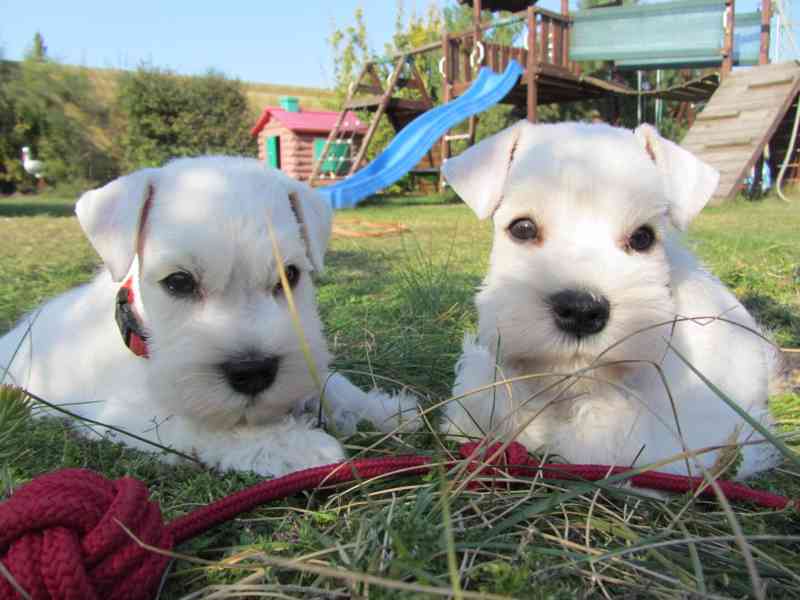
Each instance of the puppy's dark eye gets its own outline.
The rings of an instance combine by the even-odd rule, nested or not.
[[[628,247],[635,252],[644,252],[652,247],[656,240],[655,233],[651,227],[647,225],[644,225],[635,230],[628,239]]]
[[[510,235],[514,238],[521,241],[528,241],[536,239],[538,235],[538,229],[535,223],[530,218],[521,218],[512,222],[508,228]]]
[[[286,278],[289,284],[290,288],[294,289],[297,284],[299,280],[301,275],[301,271],[297,267],[293,265],[286,265],[284,268]],[[275,294],[283,292],[283,286],[280,280],[276,286],[275,285],[274,292]]]
[[[199,291],[199,287],[195,278],[190,274],[184,271],[179,271],[169,275],[160,281],[161,284],[168,293],[173,296],[179,298],[186,298],[197,295]]]

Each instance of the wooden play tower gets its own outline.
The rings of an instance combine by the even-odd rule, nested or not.
[[[436,105],[413,59],[426,54],[438,59],[442,87],[438,96],[445,104],[468,91],[482,66],[501,73],[512,59],[524,67],[524,73],[502,103],[514,105],[517,113],[536,123],[540,105],[597,99],[612,96],[646,96],[690,103],[707,102],[736,65],[765,65],[768,61],[771,8],[770,0],[762,0],[761,12],[736,14],[733,0],[684,0],[636,6],[619,6],[620,0],[611,0],[606,7],[569,13],[567,0],[562,0],[560,13],[535,6],[536,0],[458,0],[472,9],[472,25],[468,31],[444,33],[439,41],[366,64],[349,89],[341,114],[312,170],[310,182],[319,186],[350,176],[364,166],[366,152],[384,115],[396,132]],[[655,69],[708,68],[707,75],[672,88],[638,92],[622,83],[582,73],[580,64],[586,61],[604,61],[620,69],[650,70]],[[726,198],[735,193],[744,175],[762,155],[776,130],[771,121],[783,121],[797,99],[788,97],[796,88],[794,71],[789,68],[786,97],[780,97],[770,123],[751,134],[749,153],[740,148],[734,165],[718,166],[728,184],[723,194]],[[469,146],[475,142],[477,117],[470,117],[467,128],[446,133],[410,173],[415,174],[437,174],[442,161],[451,156],[453,141],[464,140]],[[370,124],[359,144],[349,138],[343,130],[344,117],[349,110],[369,114]],[[522,32],[514,43],[500,44],[488,32],[514,24]],[[321,169],[329,155],[348,162],[334,174]],[[774,143],[770,146],[771,162],[780,160],[787,150]],[[481,18],[485,11],[508,11],[509,15],[486,22]],[[709,156],[711,165],[725,143],[723,135]],[[691,150],[703,156],[703,146],[695,144]]]

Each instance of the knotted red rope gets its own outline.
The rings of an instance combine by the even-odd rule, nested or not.
[[[0,562],[7,574],[0,572],[0,600],[22,599],[10,579],[34,600],[92,600],[96,599],[143,600],[153,598],[169,560],[165,555],[142,548],[121,525],[147,545],[166,550],[263,503],[324,485],[368,479],[381,475],[422,474],[428,472],[431,458],[426,456],[401,456],[358,460],[304,470],[255,485],[165,524],[157,504],[148,500],[148,490],[142,482],[128,477],[112,481],[85,469],[66,469],[38,477],[14,493],[10,499],[0,505]],[[629,469],[596,465],[541,464],[529,457],[524,447],[514,442],[498,455],[499,444],[481,448],[477,442],[462,445],[460,453],[480,475],[497,476],[504,471],[513,476],[539,476],[548,479],[572,479],[597,481]],[[635,486],[673,492],[695,491],[706,483],[703,479],[651,472],[634,475],[628,480]],[[718,481],[720,488],[729,500],[750,502],[765,507],[782,509],[794,504],[786,498],[727,481]],[[703,494],[714,494],[708,487]]]

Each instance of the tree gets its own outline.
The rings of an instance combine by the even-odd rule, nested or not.
[[[340,99],[346,96],[349,84],[354,81],[364,64],[375,58],[374,53],[370,50],[367,38],[366,26],[363,19],[363,11],[360,7],[355,10],[353,19],[354,24],[341,29],[336,28],[336,23],[333,24],[333,30],[327,41],[331,48],[333,57],[334,89]]]
[[[4,191],[33,189],[35,180],[24,171],[20,162],[20,148],[30,146],[35,157],[45,162],[45,179],[52,182],[70,181],[78,185],[85,180],[102,180],[115,175],[113,159],[104,149],[98,147],[90,135],[91,128],[108,118],[107,111],[99,107],[86,74],[82,69],[60,65],[46,56],[46,47],[41,34],[37,33],[33,40],[32,49],[21,63],[0,62],[0,171],[0,178]]]
[[[37,31],[34,37],[31,49],[27,52],[26,57],[40,62],[43,62],[47,60],[47,47],[44,41],[44,39],[41,33]]]
[[[381,77],[385,82],[397,61],[391,58],[394,54],[441,40],[442,31],[460,32],[472,27],[472,8],[460,5],[440,10],[436,3],[432,2],[424,13],[407,15],[403,0],[398,0],[394,34],[391,42],[385,45],[382,58],[369,46],[366,27],[361,9],[356,10],[352,25],[334,29],[328,40],[333,56],[334,89],[337,93],[338,107],[341,107],[350,85],[356,79],[367,62],[374,61]],[[442,101],[442,78],[438,68],[440,53],[430,52],[414,56],[411,61],[421,75],[427,90],[436,104]],[[477,132],[479,139],[498,131],[516,120],[510,106],[495,106],[480,115]],[[369,161],[386,147],[395,133],[385,116],[375,133],[366,156]],[[499,27],[487,34],[487,39],[494,41],[509,41],[523,29],[522,23],[505,27]],[[486,11],[484,18],[500,20],[508,15],[503,14],[495,16]],[[370,121],[373,114],[365,111],[359,115],[363,120]],[[404,90],[396,90],[395,95],[402,97],[410,93]]]
[[[117,103],[126,123],[121,136],[122,160],[125,169],[130,170],[147,166],[159,166],[171,158],[207,154],[246,154],[251,146],[249,131],[251,117],[244,92],[239,81],[227,79],[222,74],[211,72],[201,77],[181,77],[169,71],[144,66],[131,73],[124,74],[119,81]]]

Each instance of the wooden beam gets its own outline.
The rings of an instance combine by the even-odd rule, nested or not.
[[[800,77],[792,87],[791,91],[787,95],[786,99],[781,105],[772,124],[757,145],[755,150],[750,159],[744,166],[736,176],[737,185],[734,185],[728,196],[723,199],[729,200],[735,197],[737,186],[749,172],[757,160],[763,153],[764,147],[769,144],[777,131],[786,115],[795,103],[795,101],[800,102]]]
[[[354,85],[349,86],[348,92],[343,109],[338,116],[336,121],[327,138],[324,146],[319,156],[313,162],[310,176],[309,177],[309,185],[313,185],[315,178],[319,176],[319,172],[331,144],[336,137],[348,111],[347,106],[351,101],[362,80],[368,72],[370,65],[366,64],[362,69],[357,78]]]
[[[378,126],[381,117],[384,113],[391,99],[398,78],[403,70],[406,59],[403,57],[396,62],[394,70],[391,75],[384,95],[380,104],[373,117],[372,121],[364,138],[356,158],[353,162],[349,174],[350,175],[354,174],[359,168],[364,158],[367,149]]]
[[[721,69],[721,75],[724,79],[731,72],[733,64],[733,55],[735,16],[735,9],[734,0],[725,0],[725,29],[724,34],[723,57]]]
[[[531,5],[527,10],[528,44],[528,52],[525,75],[527,87],[526,110],[528,120],[533,123],[537,122],[537,103],[538,101],[536,79],[537,79],[537,62],[538,58],[536,28],[536,14],[534,9]]]
[[[770,31],[772,3],[772,0],[762,0],[761,15],[760,47],[759,54],[759,65],[769,64]]]
[[[472,53],[477,52],[478,45],[482,43],[481,14],[482,8],[482,4],[481,0],[473,0],[473,23],[474,27],[473,48]],[[473,115],[469,117],[468,126],[469,137],[468,142],[469,146],[474,145],[477,128],[477,117]],[[486,62],[487,58],[484,45],[481,61],[474,66],[474,72],[472,77],[476,77],[481,68]],[[472,52],[470,55],[470,61],[471,63]]]
[[[449,103],[451,96],[451,88],[452,84],[450,58],[450,36],[445,32],[442,37],[441,43],[443,58],[442,62],[444,74],[442,85],[443,87],[443,104]],[[447,139],[447,131],[441,139],[441,149],[440,153],[442,166],[450,156],[450,145]],[[440,192],[444,191],[445,183],[443,175],[440,171],[438,188]]]

